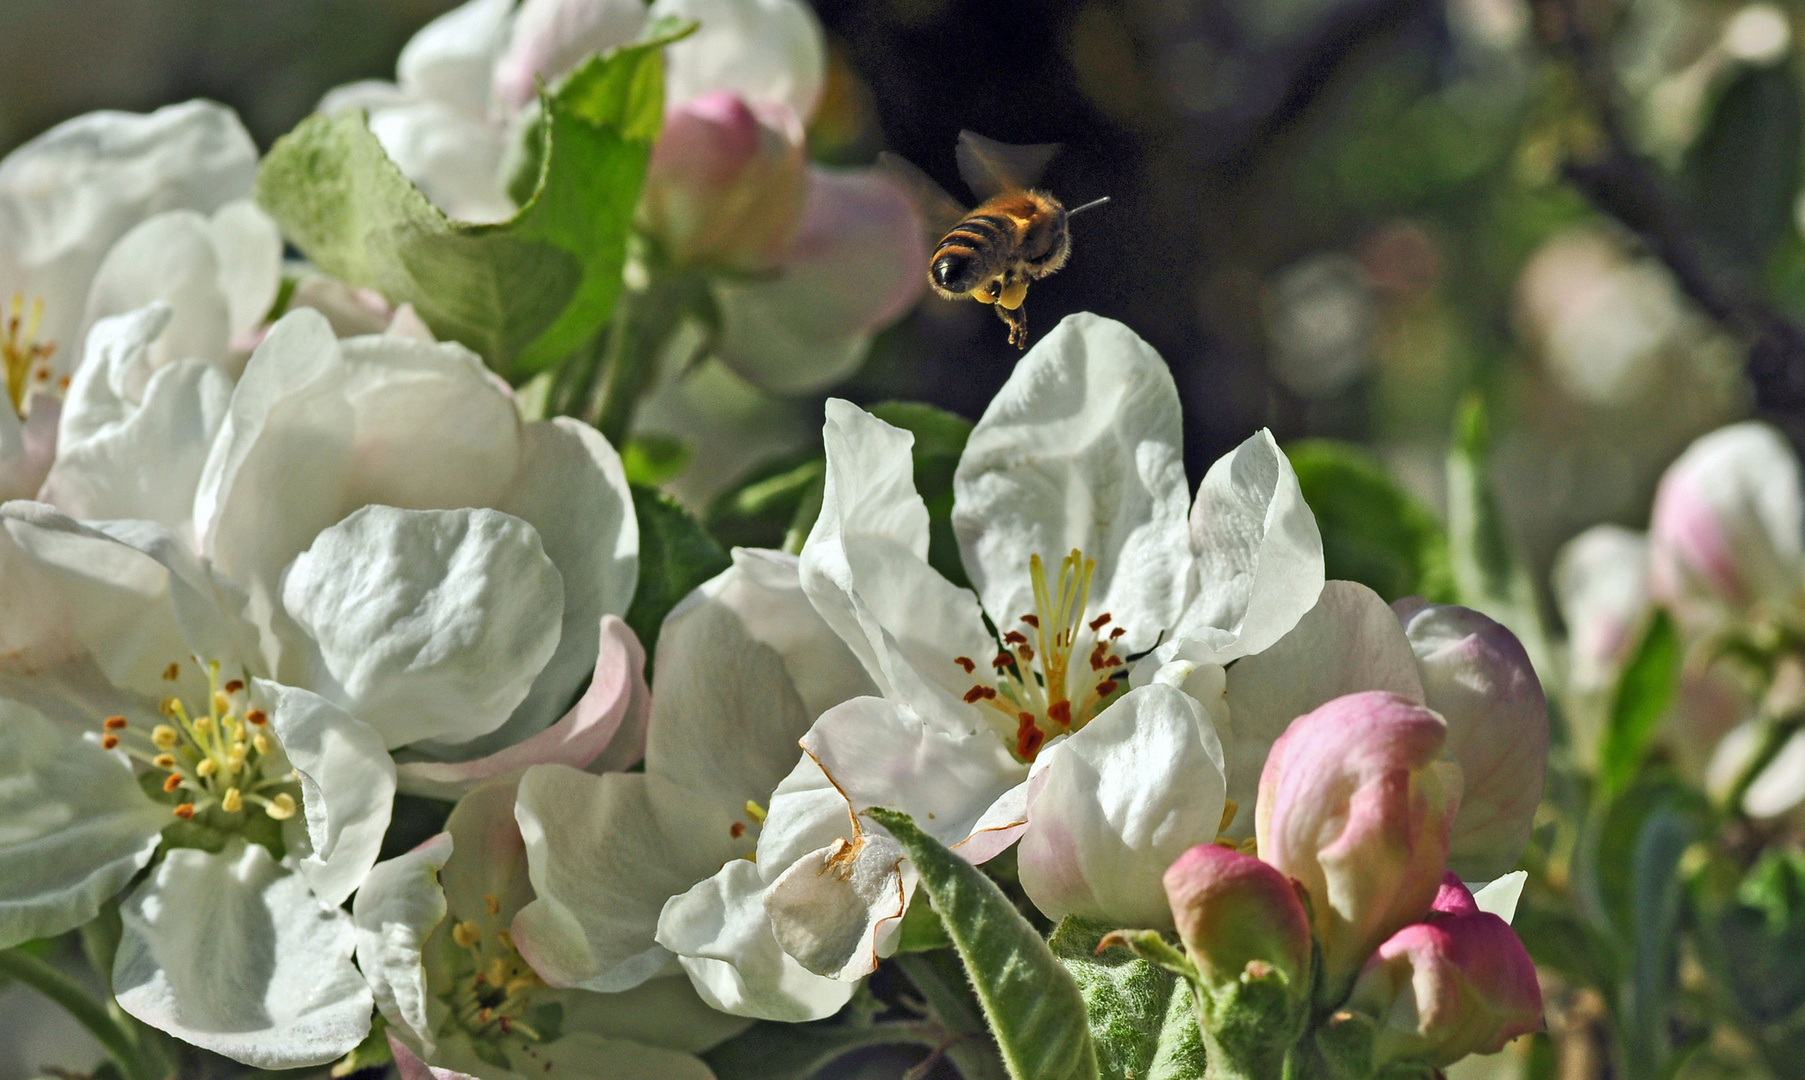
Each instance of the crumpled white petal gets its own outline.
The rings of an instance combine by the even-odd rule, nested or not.
[[[838,1011],[851,997],[858,983],[828,978],[809,972],[779,947],[763,902],[766,886],[756,865],[743,859],[730,860],[718,873],[667,903],[658,924],[658,943],[678,955],[693,984],[708,1005],[730,1014],[793,1022],[825,1018]]]
[[[492,510],[410,511],[372,504],[320,533],[308,550],[294,560],[283,584],[283,608],[317,644],[324,674],[340,692],[346,709],[373,725],[389,748],[428,738],[455,741],[490,732],[507,720],[557,646],[563,607],[563,583],[529,524]]]
[[[1087,313],[1067,317],[1026,354],[973,430],[955,475],[956,502],[953,515],[967,570],[988,611],[999,627],[1036,608],[1028,572],[1030,555],[1038,554],[1052,567],[1074,547],[1096,561],[1089,611],[1108,613],[1129,632],[1121,652],[1149,649],[1181,613],[1192,565],[1179,398],[1171,374],[1158,354],[1126,326]]]
[[[349,1052],[368,1032],[374,997],[351,961],[356,935],[349,915],[315,898],[302,877],[279,866],[262,846],[234,840],[218,855],[192,849],[173,849],[121,907],[124,929],[112,976],[119,1006],[138,1019],[193,1044],[259,1068],[282,1069],[323,1064]]]
[[[807,970],[833,978],[853,981],[875,971],[881,955],[890,951],[918,877],[904,850],[889,836],[869,830],[857,841],[840,840],[798,860],[771,883],[764,902],[779,946]]]
[[[354,899],[353,916],[357,934],[356,954],[358,966],[370,985],[378,1008],[391,1024],[401,1026],[430,1056],[434,1044],[428,1012],[429,990],[422,952],[427,940],[446,915],[448,906],[436,876],[453,853],[454,843],[450,833],[439,833],[407,853],[374,866]]]
[[[152,345],[164,334],[173,309],[160,302],[126,314],[99,321],[88,334],[88,356],[77,370],[64,405],[55,461],[38,496],[79,519],[132,519],[154,521],[184,535],[191,529],[195,491],[214,437],[223,424],[232,393],[232,381],[220,368],[204,359],[179,359],[157,367],[151,360]]]
[[[961,655],[976,660],[992,654],[996,645],[985,630],[976,597],[948,582],[927,564],[928,514],[913,485],[912,436],[839,399],[828,400],[823,434],[828,462],[822,509],[799,558],[802,587],[819,613],[851,648],[886,698],[902,703],[926,720],[952,732],[973,729],[972,711],[957,699],[970,685],[969,675],[953,660]]]
[[[81,354],[80,330],[90,281],[109,248],[134,225],[155,213],[184,208],[207,212],[250,193],[259,157],[255,145],[231,109],[198,99],[143,115],[101,110],[76,117],[31,140],[0,161],[0,297],[17,292],[46,301],[38,338],[58,345],[52,361],[59,371],[70,370]]]
[[[668,108],[716,90],[734,91],[747,100],[781,102],[806,121],[814,115],[826,76],[826,44],[823,32],[810,7],[795,0],[655,0],[648,15],[653,20],[672,16],[701,23],[696,34],[667,48],[666,101]]]
[[[1243,658],[1227,669],[1227,724],[1219,726],[1227,767],[1229,797],[1237,802],[1240,813],[1225,832],[1237,839],[1253,835],[1253,810],[1261,773],[1270,747],[1295,718],[1345,694],[1370,690],[1390,691],[1418,703],[1425,701],[1423,684],[1409,640],[1390,607],[1373,590],[1354,582],[1330,581],[1321,589],[1318,601],[1289,634],[1260,654]]]
[[[252,679],[253,694],[266,709],[282,750],[299,776],[310,851],[299,862],[299,870],[321,902],[338,906],[357,889],[376,860],[389,822],[395,787],[395,768],[376,731],[311,691]]]
[[[1155,683],[1132,690],[1060,745],[1042,753],[1048,760],[1028,804],[1028,825],[1018,849],[1020,883],[1039,909],[1051,919],[1079,915],[1118,924],[1161,929],[1173,925],[1162,879],[1167,868],[1188,848],[1215,840],[1227,795],[1222,748],[1200,705],[1176,687]]]
[[[1313,515],[1305,502],[1294,471],[1269,431],[1262,430],[1213,464],[1200,485],[1189,521],[1199,574],[1198,589],[1176,632],[1179,638],[1194,636],[1213,645],[1221,662],[1262,651],[1290,630],[1316,602],[1325,578],[1321,537]]]
[[[24,705],[0,698],[0,949],[33,939],[53,936],[85,923],[149,861],[171,816],[141,792],[128,763],[54,724]]]

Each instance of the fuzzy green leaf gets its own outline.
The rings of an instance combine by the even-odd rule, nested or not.
[[[971,981],[1013,1080],[1095,1080],[1100,1076],[1079,988],[1035,930],[994,883],[976,868],[918,829],[907,814],[874,807],[865,813],[889,831],[908,852],[935,911],[939,914]]]
[[[1110,949],[1099,956],[1096,945],[1113,927],[1070,916],[1060,923],[1048,946],[1076,982],[1084,1000],[1101,1078],[1113,1080],[1196,1080],[1204,1075],[1205,1055],[1192,992],[1180,977],[1124,949]]]
[[[660,629],[667,614],[690,591],[729,567],[732,561],[725,551],[678,502],[658,491],[634,485],[631,490],[640,532],[639,578],[633,601],[624,617],[646,649],[648,677]]]
[[[542,99],[542,126],[531,136],[543,156],[536,183],[514,218],[493,225],[453,221],[438,209],[394,166],[359,111],[310,116],[273,146],[258,175],[255,197],[291,241],[323,270],[351,284],[378,290],[393,303],[409,302],[437,336],[467,344],[509,381],[519,382],[581,348],[610,317],[619,292],[629,230],[662,114],[663,39],[653,39],[587,61]]]

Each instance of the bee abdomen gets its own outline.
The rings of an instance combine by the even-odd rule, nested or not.
[[[964,219],[941,241],[934,254],[930,271],[936,289],[951,294],[964,294],[977,287],[994,274],[992,266],[997,251],[1011,242],[1012,233],[1007,219],[988,214],[974,214]]]

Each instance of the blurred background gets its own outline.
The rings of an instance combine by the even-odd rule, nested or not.
[[[961,127],[1010,142],[1063,142],[1044,185],[1071,204],[1108,194],[1111,204],[1075,223],[1075,258],[1032,292],[1031,334],[1080,309],[1125,320],[1170,361],[1185,399],[1188,461],[1194,482],[1215,457],[1263,424],[1285,441],[1319,434],[1364,442],[1434,505],[1455,403],[1476,387],[1490,398],[1504,514],[1532,566],[1543,572],[1561,540],[1599,520],[1641,523],[1657,472],[1693,436],[1753,407],[1743,375],[1746,336],[1708,316],[1651,244],[1590,202],[1570,163],[1627,148],[1676,204],[1717,277],[1757,291],[1774,311],[1805,304],[1805,253],[1796,220],[1801,115],[1790,7],[1706,0],[839,0],[815,0],[834,55],[828,98],[809,135],[820,160],[862,164],[886,147],[909,158],[963,198],[952,150]],[[232,104],[264,146],[306,114],[327,88],[355,78],[391,76],[399,47],[450,0],[287,0],[276,6],[205,0],[7,0],[0,8],[0,151],[77,112],[104,107],[141,110],[199,95]],[[931,299],[880,339],[862,373],[837,391],[862,402],[917,397],[975,418],[1017,359],[990,311]],[[817,424],[819,401],[769,403],[804,441]]]

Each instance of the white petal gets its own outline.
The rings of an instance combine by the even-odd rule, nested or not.
[[[232,382],[216,365],[197,359],[178,360],[153,370],[147,354],[171,309],[157,305],[98,323],[89,334],[89,355],[75,375],[65,406],[57,456],[38,497],[83,520],[131,518],[154,521],[183,535],[191,528],[195,492],[214,438],[223,424],[232,392]]]
[[[1735,604],[1788,602],[1798,593],[1805,562],[1805,492],[1801,491],[1799,462],[1782,433],[1758,420],[1723,427],[1698,439],[1664,472],[1651,516],[1651,575],[1656,593],[1668,601],[1683,601],[1701,593]]]
[[[444,214],[459,221],[485,223],[503,221],[513,216],[517,209],[509,197],[502,174],[507,145],[502,128],[434,100],[419,100],[371,113],[367,125],[399,169]]]
[[[560,573],[564,587],[564,614],[558,649],[541,672],[508,727],[518,733],[513,741],[544,729],[567,709],[571,698],[595,662],[599,622],[605,615],[623,616],[631,603],[638,577],[639,534],[627,482],[617,453],[593,427],[568,418],[525,424],[520,431],[519,467],[510,487],[494,507],[524,520],[536,528],[546,553]]]
[[[913,485],[912,436],[841,400],[828,400],[824,428],[827,468],[822,510],[804,546],[799,564],[803,589],[826,621],[852,649],[886,697],[905,703],[922,716],[952,731],[977,727],[975,712],[958,700],[972,680],[954,659],[962,656],[980,662],[995,651],[974,595],[949,583],[927,564],[929,516]]]
[[[731,1014],[794,1022],[825,1018],[837,1012],[850,998],[857,984],[811,974],[778,946],[763,902],[766,888],[755,865],[737,858],[683,895],[672,898],[658,924],[658,942],[676,954],[703,999],[715,1008]]]
[[[882,955],[890,951],[918,877],[901,846],[882,832],[867,831],[859,841],[840,841],[804,856],[776,879],[765,894],[765,906],[777,944],[807,970],[836,979],[856,981],[875,970]]]
[[[490,70],[505,41],[514,0],[472,0],[432,21],[412,38],[402,50],[397,63],[398,84],[406,93],[439,101],[477,118],[487,115]]]
[[[318,644],[323,665],[350,712],[375,726],[389,748],[428,738],[456,741],[492,731],[506,720],[557,646],[563,599],[562,582],[529,524],[491,510],[412,511],[369,505],[319,535],[290,568],[281,593],[286,611]]]
[[[561,996],[566,1030],[588,1032],[611,1038],[631,1039],[643,1044],[699,1054],[745,1030],[752,1022],[746,1018],[729,1016],[706,1006],[682,972],[651,980],[629,991],[608,994],[574,991]]]
[[[621,770],[644,756],[645,713],[650,709],[650,692],[644,678],[645,653],[632,631],[620,618],[610,615],[601,620],[601,643],[588,689],[562,719],[535,735],[487,755],[454,761],[412,761],[397,765],[397,781],[404,792],[455,799],[481,783],[518,776],[531,765],[556,763],[600,772]],[[617,736],[630,741],[637,738],[637,751],[618,748],[628,759],[612,769],[592,765],[606,750],[611,758],[617,751]]]
[[[40,339],[57,343],[57,367],[67,370],[81,354],[80,329],[90,281],[109,248],[137,223],[157,212],[185,208],[206,212],[250,193],[258,158],[256,146],[230,109],[210,102],[192,101],[144,115],[107,111],[91,112],[65,122],[18,148],[0,163],[0,297],[17,292],[46,301]]]
[[[22,421],[9,409],[0,412],[0,502],[37,496],[56,457],[58,428],[63,405],[62,400],[49,394],[33,393],[28,399],[26,418]]]
[[[149,363],[152,370],[180,359],[193,358],[214,362],[224,357],[232,332],[228,298],[221,290],[222,271],[205,216],[190,209],[155,215],[135,227],[114,245],[97,271],[87,301],[84,322],[89,328],[100,319],[130,312],[159,299],[170,304],[175,317],[150,350]]]
[[[1359,691],[1386,690],[1422,703],[1424,692],[1414,653],[1396,616],[1375,592],[1358,583],[1333,581],[1323,586],[1317,604],[1277,643],[1260,654],[1241,659],[1227,669],[1227,724],[1220,730],[1227,767],[1229,797],[1237,802],[1240,811],[1226,833],[1237,838],[1253,835],[1253,807],[1269,747],[1295,719],[1334,698]]]
[[[1749,787],[1743,799],[1744,809],[1753,816],[1764,818],[1779,817],[1805,801],[1805,733],[1795,733]]]
[[[590,1031],[571,1031],[558,1040],[536,1051],[537,1057],[521,1064],[520,1074],[548,1080],[706,1080],[714,1080],[714,1075],[700,1059],[686,1053],[647,1045],[627,1038],[606,1038]]]
[[[1260,431],[1212,465],[1199,487],[1189,523],[1200,577],[1199,588],[1178,631],[1180,637],[1212,628],[1235,635],[1234,655],[1257,654],[1285,634],[1316,602],[1324,580],[1322,542],[1314,517],[1303,498],[1294,470],[1268,431]]]
[[[503,108],[518,109],[534,100],[539,79],[552,85],[590,54],[605,51],[635,40],[646,20],[646,8],[639,0],[524,0],[513,16],[506,48],[494,67],[494,96]]]
[[[0,949],[36,938],[53,936],[85,923],[149,861],[171,816],[141,792],[128,764],[17,703],[0,699]]]
[[[637,774],[590,775],[561,765],[530,768],[521,780],[516,813],[524,840],[536,899],[521,910],[514,923],[515,942],[529,962],[550,984],[608,991],[628,989],[666,970],[670,955],[652,939],[664,901],[711,873],[722,861],[708,856],[726,840],[726,826],[703,835],[668,835],[656,819],[647,787],[667,786],[660,778]]]
[[[1500,876],[1482,887],[1472,890],[1473,898],[1479,910],[1496,915],[1508,922],[1512,922],[1528,875],[1526,871],[1518,870]]]
[[[439,833],[404,855],[376,864],[357,893],[352,911],[357,934],[356,954],[358,966],[370,984],[378,1008],[391,1025],[402,1027],[430,1054],[434,1043],[428,1019],[429,991],[422,953],[428,938],[444,919],[448,908],[436,875],[453,853],[453,840],[449,833]]]
[[[923,830],[949,846],[964,840],[999,797],[1026,779],[1028,768],[1015,761],[998,737],[988,728],[970,734],[950,735],[924,722],[900,705],[882,698],[869,697],[851,700],[824,713],[800,740],[803,747],[850,802],[856,813],[878,805],[909,814]]]
[[[1124,925],[1165,928],[1173,925],[1162,882],[1165,871],[1189,847],[1215,840],[1226,796],[1222,749],[1200,707],[1181,691],[1161,683],[1132,690],[1053,751],[1028,812],[1029,824],[1018,849],[1021,883],[1029,896],[1050,919],[1078,915]]]
[[[719,357],[754,384],[781,394],[800,394],[830,386],[851,374],[865,357],[871,334],[901,316],[919,298],[926,275],[926,254],[919,216],[906,192],[881,169],[831,170],[810,168],[807,195],[798,233],[782,256],[781,273],[769,281],[716,281],[715,292],[722,318]]]
[[[376,79],[366,79],[340,85],[329,90],[315,106],[315,111],[328,116],[347,109],[362,109],[373,114],[380,109],[395,107],[413,102],[415,98],[405,92],[395,83]]]
[[[956,472],[954,521],[968,573],[998,627],[1036,609],[1028,571],[1030,556],[1037,554],[1052,568],[1075,547],[1097,562],[1088,611],[1108,614],[1129,631],[1123,652],[1145,650],[1178,621],[1192,570],[1179,398],[1171,374],[1157,352],[1122,324],[1085,313],[1066,318],[1023,358],[973,430]]]
[[[1644,535],[1617,526],[1603,525],[1591,528],[1566,543],[1557,555],[1552,578],[1553,590],[1568,632],[1569,680],[1584,691],[1601,692],[1615,685],[1618,670],[1636,644],[1636,631],[1651,607],[1648,591],[1648,542]]]
[[[281,1069],[323,1064],[348,1052],[368,1034],[373,996],[351,961],[356,935],[349,915],[313,897],[302,877],[279,867],[262,846],[235,841],[218,855],[191,849],[174,849],[122,906],[124,929],[112,976],[119,1006],[138,1019],[193,1044],[258,1068]]]
[[[650,11],[651,20],[673,16],[701,23],[697,33],[667,49],[666,105],[670,108],[712,91],[731,90],[750,102],[780,101],[805,120],[812,117],[825,81],[826,52],[824,35],[810,8],[796,0],[655,0]]]
[[[208,231],[217,257],[220,274],[219,285],[227,300],[231,337],[237,338],[256,328],[270,311],[281,285],[282,238],[277,224],[249,199],[229,203],[214,213],[208,222]]]
[[[253,694],[266,709],[283,752],[299,774],[309,843],[312,849],[299,863],[300,872],[321,902],[336,906],[350,896],[376,861],[389,821],[395,786],[395,769],[376,731],[311,691],[253,679]]]

